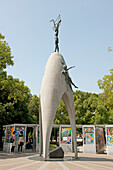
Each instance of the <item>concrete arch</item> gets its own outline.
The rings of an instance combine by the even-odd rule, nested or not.
[[[62,97],[68,111],[69,116],[72,129],[72,131],[74,142],[75,155],[77,158],[76,141],[76,136],[75,119],[75,115],[74,104],[73,95],[71,90],[69,84],[67,84],[65,80],[65,76],[61,73],[63,68],[63,64],[66,64],[62,55],[56,52],[55,52],[51,54],[46,65],[43,77],[40,94],[40,114],[39,112],[40,118],[40,142],[40,156],[42,153],[42,149],[43,151],[43,156],[46,160],[48,155],[49,149],[49,141],[51,133],[53,123],[54,119],[59,103]]]

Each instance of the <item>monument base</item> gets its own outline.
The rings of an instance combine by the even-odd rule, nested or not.
[[[57,148],[49,153],[49,157],[52,158],[64,158],[64,152],[62,148],[60,147]]]

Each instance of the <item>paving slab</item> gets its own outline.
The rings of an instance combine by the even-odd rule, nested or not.
[[[42,156],[40,158],[38,153],[25,153],[19,154],[17,153],[13,155],[1,152],[0,153],[0,170],[17,170],[15,169],[22,170],[44,170],[42,169],[49,170],[83,170],[87,169],[92,170],[104,170],[113,169],[113,156],[109,156],[106,154],[88,154],[78,153],[78,158],[76,159],[74,159],[74,154],[72,153],[68,153],[64,155],[64,158],[60,159],[59,158],[55,159],[48,159],[48,161],[44,161]]]

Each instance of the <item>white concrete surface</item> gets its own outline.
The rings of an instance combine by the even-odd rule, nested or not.
[[[68,111],[69,116],[71,125],[74,142],[75,157],[76,155],[77,157],[76,138],[75,118],[75,114],[74,103],[73,94],[69,86],[69,84],[67,84],[65,79],[65,75],[61,73],[63,69],[63,64],[66,64],[63,57],[60,53],[55,52],[51,54],[47,62],[44,73],[41,87],[40,96],[40,140],[40,156],[42,153],[42,149],[43,151],[43,157],[46,159],[48,155],[49,149],[49,141],[51,133],[53,123],[57,108],[62,97]]]

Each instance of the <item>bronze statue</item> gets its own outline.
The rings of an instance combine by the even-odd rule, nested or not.
[[[59,45],[58,47],[59,39],[58,40],[59,27],[61,22],[60,15],[59,15],[57,19],[56,18],[55,22],[53,18],[50,22],[53,22],[54,26],[53,29],[55,32],[55,53],[56,51],[59,52]]]
[[[66,83],[68,83],[72,91],[72,88],[71,83],[75,88],[79,88],[72,82],[72,80],[69,75],[68,72],[68,70],[74,67],[76,66],[74,66],[67,68],[67,66],[65,65],[63,65],[63,69],[61,73],[65,75],[65,76]]]

